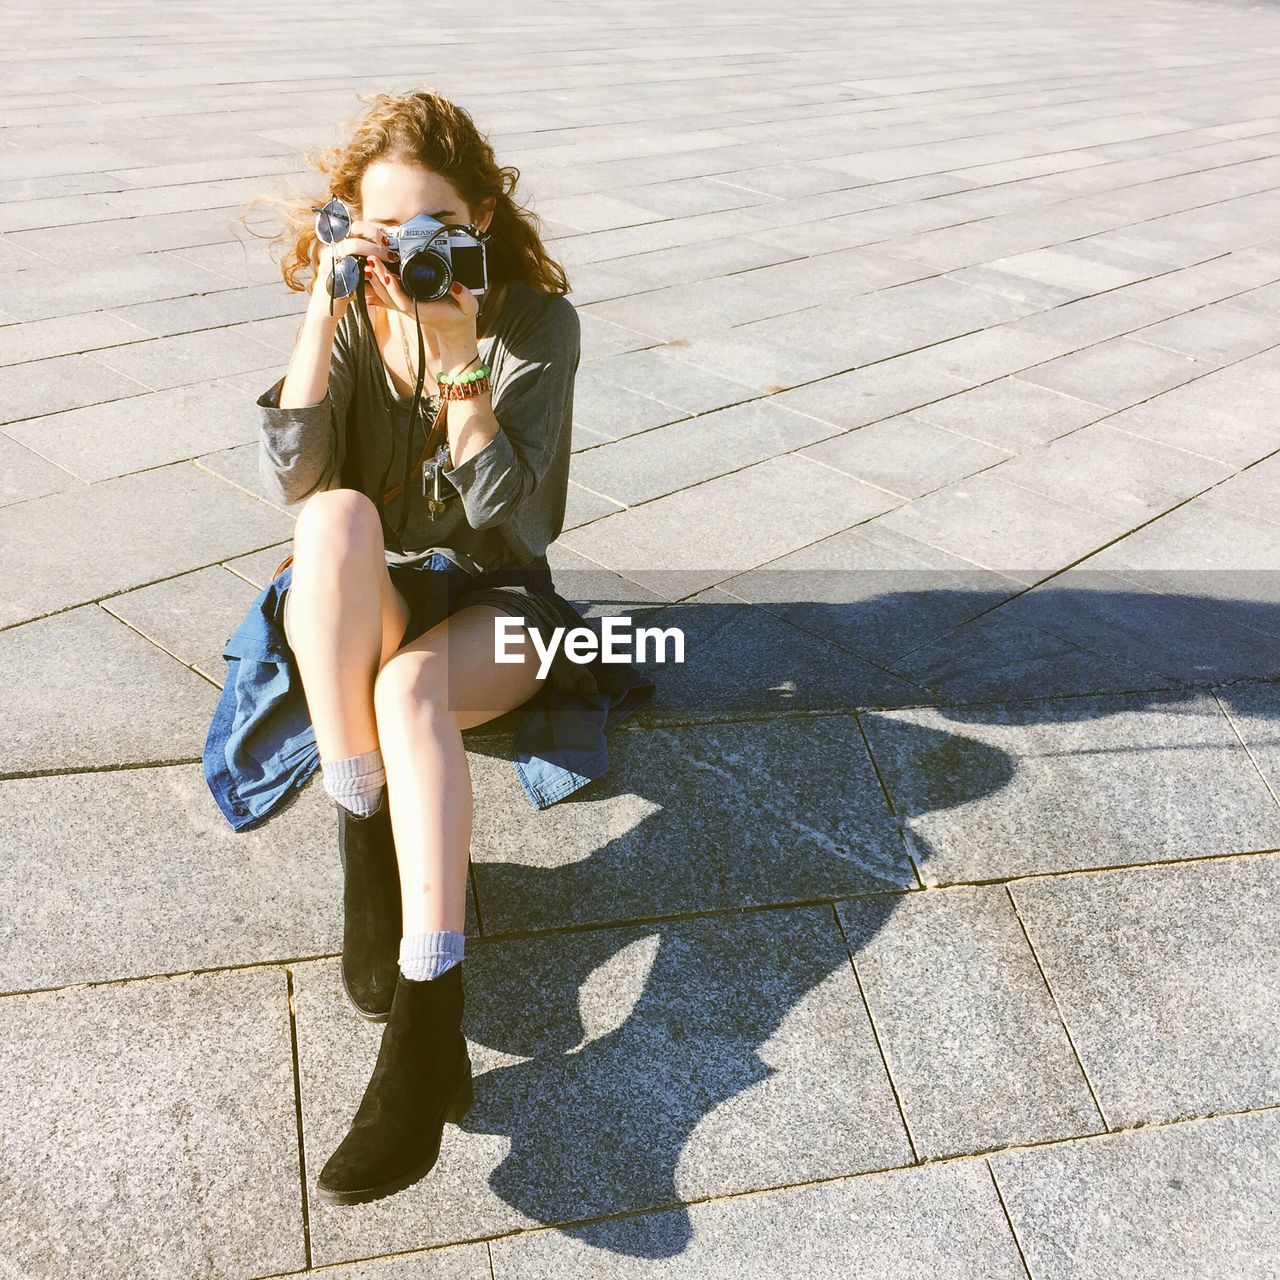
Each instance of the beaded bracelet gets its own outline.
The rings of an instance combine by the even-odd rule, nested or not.
[[[461,399],[479,397],[492,389],[489,380],[490,368],[482,362],[476,369],[463,374],[451,375],[442,371],[436,375],[442,400]]]

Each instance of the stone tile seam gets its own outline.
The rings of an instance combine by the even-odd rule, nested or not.
[[[954,481],[947,482],[923,493],[912,496],[904,495],[861,477],[853,476],[837,467],[818,458],[814,458],[804,453],[804,449],[852,434],[867,427],[880,424],[893,418],[913,414],[919,410],[991,384],[1006,377],[1017,377],[1038,387],[1041,385],[1023,376],[1032,370],[1078,354],[1099,345],[1103,342],[1108,341],[1121,337],[1129,337],[1145,328],[1158,324],[1163,323],[1167,320],[1193,314],[1198,311],[1240,295],[1231,294],[1226,297],[1213,300],[1177,313],[1173,316],[1145,323],[1112,335],[1108,338],[1093,342],[1089,342],[1038,362],[1023,366],[1015,370],[1007,371],[994,377],[975,383],[958,391],[951,391],[939,396],[925,400],[906,409],[900,409],[865,423],[861,423],[856,426],[845,428],[821,416],[788,406],[781,406],[824,425],[828,425],[838,428],[832,434],[810,442],[798,449],[782,452],[762,460],[755,460],[719,473],[715,476],[706,478],[633,503],[626,503],[621,500],[603,492],[590,489],[579,482],[574,481],[580,487],[596,496],[618,504],[625,510],[637,510],[677,494],[690,491],[702,485],[714,482],[731,475],[756,467],[780,457],[799,456],[805,457],[807,461],[826,468],[836,473],[854,479],[858,482],[898,500],[898,506],[904,506],[929,496],[934,493],[939,492],[958,482]],[[828,380],[875,367],[899,359],[929,351],[933,347],[940,346],[959,339],[1002,328],[1004,324],[1013,324],[1017,321],[1008,321],[1001,324],[981,326],[977,328],[925,343],[918,347],[913,348],[861,364],[814,379],[792,383],[785,386],[787,391],[815,385]],[[1185,386],[1189,386],[1211,374],[1222,372],[1255,356],[1266,354],[1280,346],[1280,342],[1225,363],[1209,362],[1215,365],[1183,383],[1179,383],[1176,387],[1166,389],[1124,406],[1109,410],[1107,414],[1091,423],[1073,429],[1047,443],[1055,442],[1060,439],[1065,439],[1077,431],[1084,430],[1086,426],[1092,426],[1107,422],[1109,418],[1114,417],[1128,410],[1157,399],[1168,391],[1175,390]],[[1067,301],[1030,313],[1032,315],[1047,315],[1061,307],[1072,305],[1073,303],[1104,296],[1108,294],[1120,291],[1133,285],[1177,274],[1188,267],[1174,267],[1167,271],[1155,272],[1136,281],[1088,294],[1081,298]],[[697,418],[718,412],[721,408],[740,407],[744,405],[770,401],[779,393],[773,392],[768,392],[737,402],[731,406],[719,406],[715,409],[692,413],[676,422],[687,422]],[[1093,508],[1084,507],[1061,498],[1055,498],[1063,505],[1077,511],[1094,516],[1106,516]],[[605,520],[620,513],[608,512],[601,515],[585,521],[573,527],[576,529],[587,528],[598,520]],[[1015,480],[1000,477],[1005,483],[1013,485],[1041,499],[1044,495],[1037,491],[1019,483]],[[924,421],[937,428],[950,431],[954,434],[969,439],[979,439],[964,432],[952,428],[944,427],[939,424],[931,422],[925,416]],[[658,426],[648,428],[623,438],[626,441],[675,424],[671,423],[666,423]],[[1210,262],[1226,257],[1238,250],[1229,250],[1219,254],[1215,254],[1192,265],[1201,265],[1206,262]],[[1005,462],[1008,458],[995,461],[971,474],[978,475],[997,468]],[[941,271],[911,283],[917,283],[942,278],[949,278],[949,271]],[[888,286],[881,289],[873,290],[859,296],[868,297],[890,292],[895,286]],[[886,512],[880,512],[861,521],[857,521],[848,528],[870,523]],[[1196,454],[1189,450],[1183,450],[1175,446],[1161,444],[1163,447],[1186,453],[1190,456],[1196,457],[1205,456]],[[1110,429],[1121,431],[1135,438],[1144,440],[1149,439],[1118,427],[1114,427]],[[1264,287],[1266,283],[1276,283],[1270,280],[1261,285],[1252,285],[1247,289],[1241,289],[1239,294],[1250,292],[1259,287]],[[1061,241],[1049,246],[1042,247],[1057,248],[1065,244],[1075,243],[1073,241]],[[670,344],[658,343],[655,347],[642,348],[646,350],[655,350]],[[609,444],[618,443],[618,441],[605,441],[599,446],[591,446],[597,448]],[[1088,235],[1076,238],[1081,240],[1089,238],[1099,232],[1093,232]],[[1154,221],[1160,217],[1171,216],[1166,213],[1144,221]],[[1081,397],[1059,392],[1075,400],[1081,400]],[[1280,191],[1280,184],[1275,187],[1266,190],[1270,191]],[[1141,225],[1140,223],[1134,223],[1118,229],[1127,229],[1127,227]],[[837,533],[846,532],[847,528],[835,531]],[[1225,481],[1217,481],[1211,488]],[[1168,512],[1160,512],[1154,519]],[[1222,203],[1221,201],[1208,202],[1212,204]],[[703,366],[690,365],[695,369]],[[1024,455],[1016,454],[1010,456],[1019,457]],[[1192,210],[1181,210],[1177,212],[1188,212]],[[806,259],[796,259],[795,261],[803,261]],[[1053,388],[1044,388],[1048,390],[1057,390]],[[979,566],[987,569],[991,566]],[[1191,497],[1197,497],[1202,495],[1196,494]],[[823,255],[812,255],[817,258]],[[1129,530],[1130,534],[1137,530]],[[765,565],[752,567],[761,568]],[[1194,206],[1197,208],[1209,206]],[[743,273],[727,273],[731,274],[745,274]],[[1176,506],[1168,509],[1175,510]],[[1142,528],[1141,524],[1135,528]],[[1133,339],[1140,342],[1142,339]],[[1109,406],[1100,406],[1107,409]],[[982,440],[978,443],[987,443]],[[1086,401],[1082,403],[1094,403]],[[922,542],[926,540],[919,538]],[[1155,345],[1149,343],[1145,345]],[[1254,462],[1263,460],[1259,459]]]
[[[428,1254],[463,1245],[496,1242],[661,1214],[698,1206],[874,1178],[891,1178],[922,1170],[982,1160],[995,1177],[990,1158],[1044,1149],[1099,1142],[1105,1143],[1148,1132],[1160,1132],[1232,1118],[1268,1114],[1280,1110],[1280,1104],[1260,1107],[1218,1112],[1171,1121],[1155,1122],[1104,1132],[982,1150],[963,1154],[923,1160],[913,1164],[900,1165],[702,1196],[634,1209],[501,1232],[488,1236],[470,1237],[427,1248],[374,1255],[326,1265],[311,1274],[323,1276],[326,1270],[342,1265]],[[254,1280],[285,1280],[305,1273],[291,1272],[257,1276]]]
[[[1215,690],[1209,690],[1210,694],[1218,706],[1224,718],[1274,803],[1280,806],[1280,798],[1241,732],[1228,706]]]
[[[1032,1274],[1010,1212],[998,1184],[990,1158],[984,1160],[993,1189],[1018,1253],[1027,1280],[1032,1280]]]
[[[1167,212],[1155,215],[1150,218],[1141,219],[1135,222],[1118,224],[1109,230],[1121,230],[1143,225],[1144,223],[1157,220],[1177,214],[1192,212],[1197,209],[1209,207],[1215,205],[1228,203],[1232,200],[1276,190],[1280,188],[1274,187],[1270,188],[1263,188],[1258,191],[1244,193],[1244,195],[1237,195],[1229,197],[1225,200],[1220,199],[1208,201],[1202,205],[1190,205],[1172,212],[1174,213]],[[794,259],[787,260],[783,263],[777,263],[769,264],[769,268],[759,267],[745,268],[739,271],[728,272],[721,276],[715,278],[723,278],[730,276],[747,275],[753,271],[767,269],[777,266],[786,264],[786,262],[795,262],[806,261],[812,258],[822,258],[823,254],[809,255]],[[962,226],[971,226],[995,218],[1006,216],[1003,214],[998,214],[994,215],[988,214],[964,220],[953,224],[945,224],[944,226],[936,228],[931,228],[930,231],[947,230]],[[144,392],[153,392],[159,390],[168,389],[166,388],[153,388],[116,370],[100,361],[93,361],[98,364],[107,371],[114,373],[131,381],[137,382],[139,386],[143,387]],[[1266,156],[1259,156],[1255,160],[1241,161],[1230,161],[1218,166],[1210,166],[1206,169],[1194,171],[1195,174],[1213,172],[1221,168],[1228,168],[1233,166],[1231,165],[1254,163],[1260,159],[1273,158]],[[1102,234],[1096,230],[1088,233],[1084,236],[1078,237],[1072,240],[1056,241],[1040,246],[1041,249],[1050,248],[1057,248],[1063,245],[1074,243],[1077,240],[1091,238],[1093,235]],[[594,299],[593,302],[614,301],[624,298],[642,296],[646,293],[655,291],[658,289],[667,288],[671,286],[656,286],[656,289],[642,289],[633,294],[618,295],[616,298],[606,298]],[[1084,197],[1076,195],[1065,196],[1062,201],[1049,201],[1046,205],[1034,206],[1038,212],[1043,212],[1052,208],[1058,204],[1068,203],[1073,200],[1083,199]],[[1122,185],[1116,188],[1109,188],[1102,192],[1095,192],[1089,194],[1095,196],[1101,194],[1112,194],[1126,190],[1130,187],[1137,187],[1151,185],[1148,183],[1133,183],[1126,185]],[[56,356],[43,357],[40,359],[56,359],[67,358],[71,356],[82,356],[87,359],[94,359],[92,349],[81,352],[67,353]],[[643,253],[654,252],[651,250],[639,251],[635,254],[623,255],[619,257],[603,260],[609,262],[624,261],[627,257],[642,256]],[[1153,137],[1175,136],[1180,133],[1184,132],[1189,133],[1202,131],[1202,129],[1197,130],[1180,130],[1170,131],[1166,134],[1143,135]],[[1099,144],[1090,144],[1090,146],[1079,148],[1069,149],[1064,152],[1060,152],[1040,153],[1053,155],[1060,154],[1070,154],[1076,150],[1084,151]],[[198,332],[213,331],[225,328],[234,328],[238,325],[224,325],[222,326],[212,326],[205,330],[198,330]],[[862,248],[872,248],[875,244],[890,242],[888,241],[873,241],[856,247]],[[915,176],[936,176],[953,172],[952,170],[938,170],[935,174],[917,175]],[[876,184],[855,184],[851,187],[847,188],[841,188],[838,190],[855,190],[864,185],[878,185]],[[926,276],[921,279],[932,279],[938,276],[948,274],[944,271],[935,272],[933,276]],[[1154,273],[1151,277],[1143,277],[1147,279],[1159,278],[1160,275],[1169,274],[1168,272]],[[869,294],[864,296],[886,291],[886,289],[871,290]],[[259,344],[266,346],[268,350],[274,351],[278,350],[265,343]],[[180,335],[161,335],[154,340],[159,340],[164,337],[172,337]],[[853,370],[843,370],[836,374],[825,376],[839,376],[839,373],[851,372]],[[197,245],[193,246],[183,246],[187,248],[193,248],[206,247],[208,246]],[[943,194],[938,196],[924,198],[926,199],[936,199],[943,198]],[[871,362],[867,365],[853,367],[854,369],[866,367],[873,363],[880,363],[878,362]],[[809,385],[808,383],[796,383],[791,386],[800,386]],[[829,250],[828,252],[835,253],[842,252],[845,250]],[[14,422],[27,421],[31,419],[15,419]],[[990,184],[996,187],[1007,184],[1002,183]],[[94,404],[109,403],[113,401],[99,401]],[[1142,115],[1147,113],[1140,111],[1131,114]],[[112,399],[127,399],[132,397],[115,397]],[[953,337],[969,336],[968,334],[953,335]],[[74,406],[78,408],[94,407],[91,405],[84,406]],[[1035,251],[1031,249],[1024,249],[1020,252],[1024,252]],[[1053,175],[1050,174],[1046,175],[1036,175],[1040,178]],[[883,207],[890,208],[897,207],[891,204]],[[235,290],[220,290],[217,292],[230,292]],[[913,201],[902,202],[906,204],[917,203]],[[1172,269],[1174,271],[1185,269],[1180,267]],[[37,418],[49,415],[32,415]],[[938,145],[936,144],[923,144],[912,144],[915,145]],[[228,243],[230,242],[213,242],[215,244]],[[981,329],[968,332],[979,332],[984,330]],[[1013,182],[1021,181],[1021,179],[1010,180]],[[1109,290],[1104,290],[1099,293],[1111,292]],[[984,328],[998,327],[996,326],[984,326]],[[1099,296],[1099,294],[1085,295],[1088,296]],[[71,313],[74,314],[93,314],[91,313]],[[128,345],[140,345],[140,343],[133,343]],[[588,306],[592,305],[590,302],[583,305]],[[53,319],[63,318],[61,317],[49,317]],[[658,399],[658,397],[649,396],[652,399]],[[895,286],[888,286],[885,288],[890,289]],[[154,468],[143,468],[143,470],[149,470]],[[167,252],[176,252],[176,250],[164,251]],[[901,354],[910,354],[910,352],[898,353]],[[19,362],[22,363],[34,363],[39,361],[33,362]],[[968,265],[983,265],[981,263]],[[1072,172],[1072,170],[1062,171],[1063,172]],[[1192,176],[1190,175],[1175,175],[1178,176]],[[1118,161],[1114,163],[1123,163],[1123,161]],[[920,350],[926,348],[918,348],[914,350]],[[255,323],[253,322],[239,322],[242,323]],[[823,379],[816,379],[815,381],[820,381]],[[944,339],[943,341],[952,340],[950,339]],[[282,354],[288,355],[287,351]],[[1116,286],[1122,288],[1127,286]],[[974,135],[977,136],[987,136],[985,135]],[[661,343],[657,345],[667,345]],[[980,187],[977,189],[986,189]],[[992,136],[998,136],[998,131],[997,134]],[[894,237],[889,238],[891,241]],[[674,408],[678,406],[670,406]]]
[[[1280,849],[1202,855],[1178,859],[1033,872],[1002,878],[934,884],[905,889],[869,889],[865,892],[764,903],[740,904],[615,920],[578,922],[538,929],[466,934],[468,946],[478,947],[557,938],[571,938],[581,934],[634,930],[720,919],[727,920],[773,912],[798,912],[826,907],[833,910],[841,903],[879,897],[903,897],[966,891],[977,888],[1018,886],[1038,881],[1196,866],[1224,860],[1280,857]],[[96,989],[274,969],[289,970],[299,965],[340,959],[340,951],[84,981],[53,986],[0,992],[0,1003]]]
[[[851,971],[884,1074],[892,1094],[899,1118],[914,1164],[921,1164],[921,1158],[907,1118],[904,1103],[889,1063],[874,1015],[859,973],[856,958],[838,911],[834,903],[831,912],[836,929],[844,946]]]
[[[308,1271],[313,1267],[313,1256],[309,1216],[310,1212],[307,1166],[297,1021],[297,1008],[293,969],[285,965],[291,1056],[291,1062],[295,1109],[295,1119],[300,1181],[300,1214],[303,1237],[305,1266]]]
[[[1113,1132],[1114,1128],[1105,1113],[1060,1003],[1041,961],[1033,940],[1007,882],[1004,896],[1024,938],[1029,952],[1052,1004],[1079,1070],[1089,1092],[1099,1120],[1106,1131]]]

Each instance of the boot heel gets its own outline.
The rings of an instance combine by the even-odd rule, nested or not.
[[[473,1104],[473,1084],[471,1072],[469,1068],[453,1097],[445,1114],[445,1120],[456,1124],[460,1123],[462,1119]]]

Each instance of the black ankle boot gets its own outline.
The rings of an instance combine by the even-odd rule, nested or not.
[[[384,786],[377,811],[364,818],[337,804],[339,819],[339,848],[344,873],[342,978],[347,995],[360,1014],[371,1021],[385,1021],[390,1011],[398,973],[400,941],[402,930],[400,885],[387,794]]]
[[[461,1028],[464,999],[461,961],[433,980],[413,981],[400,976],[374,1070],[349,1131],[325,1164],[316,1183],[319,1197],[332,1203],[355,1204],[377,1199],[408,1187],[426,1175],[437,1161],[444,1123],[460,1121],[472,1103],[471,1063]]]

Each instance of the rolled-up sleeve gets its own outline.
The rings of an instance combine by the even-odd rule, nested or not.
[[[580,321],[572,302],[557,294],[528,331],[513,341],[506,371],[493,393],[493,412],[501,428],[481,449],[453,468],[442,468],[441,473],[458,491],[469,524],[476,530],[501,525],[511,518],[517,508],[534,494],[567,445],[574,383],[580,360]]]
[[[328,383],[323,399],[310,406],[281,408],[279,402],[284,380],[283,376],[259,396],[256,402],[260,415],[259,476],[263,494],[274,504],[286,507],[300,502],[316,492],[335,487],[341,470],[346,416],[355,388],[355,370],[347,328],[351,311],[347,311],[335,334]]]

